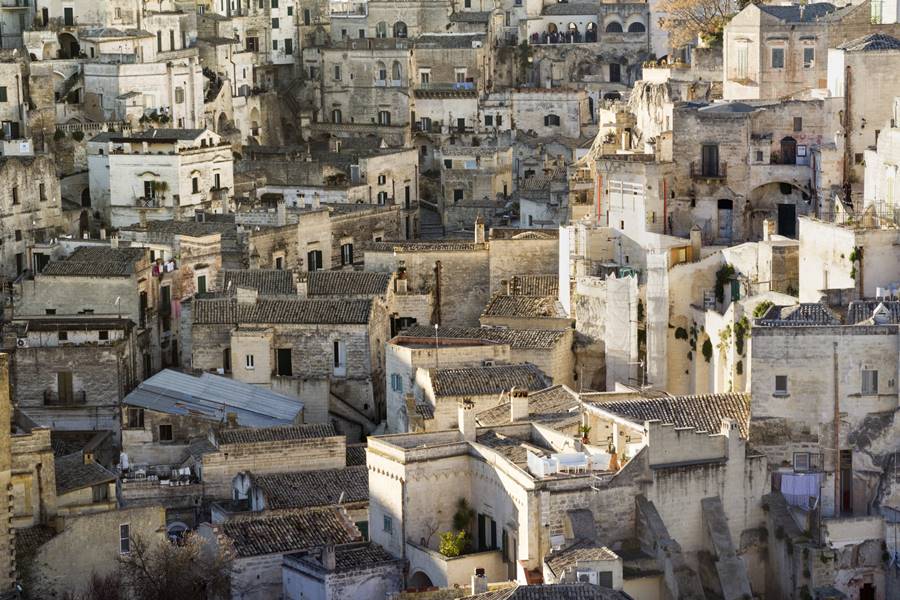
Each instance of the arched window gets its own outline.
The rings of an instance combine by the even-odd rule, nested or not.
[[[632,23],[628,26],[628,32],[632,33],[645,32],[646,29],[643,23],[639,21]]]
[[[586,27],[585,42],[597,42],[597,27],[596,23],[589,22]]]
[[[400,82],[402,75],[401,66],[399,61],[394,61],[392,66],[392,70],[391,79],[396,82]]]
[[[407,26],[403,21],[399,21],[394,24],[393,29],[393,37],[398,38],[407,38]]]
[[[605,31],[608,33],[619,33],[624,32],[621,23],[614,21],[609,23],[606,27]]]
[[[386,22],[381,21],[376,26],[376,38],[387,38],[387,26]]]
[[[333,109],[331,115],[331,117],[332,123],[336,124],[340,124],[342,121],[342,114],[340,109]]]
[[[385,63],[378,61],[376,64],[376,80],[380,82],[384,82],[387,77],[387,69]]]
[[[549,114],[544,116],[544,126],[560,126],[560,117],[555,114]]]

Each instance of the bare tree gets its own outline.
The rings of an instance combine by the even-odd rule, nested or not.
[[[705,41],[710,42],[719,37],[728,21],[735,11],[736,5],[733,0],[662,0],[659,6],[659,10],[666,15],[661,21],[662,28],[670,33],[672,47],[678,48],[695,41],[699,37]]]
[[[140,538],[132,539],[130,553],[120,558],[120,571],[124,587],[128,592],[127,597],[136,600],[223,600],[230,598],[230,578],[232,557],[229,552],[211,548],[200,536],[188,534],[180,545],[174,545],[166,541],[152,545]]]

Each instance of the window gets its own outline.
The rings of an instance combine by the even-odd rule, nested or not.
[[[15,241],[22,241],[23,238],[22,231],[17,229],[14,232]]]
[[[289,38],[288,38],[284,40],[284,53],[287,55],[292,55],[293,53],[293,39]]]
[[[544,117],[544,126],[560,126],[560,116],[553,114],[549,114]]]
[[[878,395],[878,370],[862,369],[862,386],[861,393],[864,395]]]
[[[309,9],[303,9],[303,24],[307,26],[311,24],[311,13]]]
[[[497,116],[496,114],[496,125],[499,127],[503,125],[503,119],[502,115],[498,114]]]
[[[40,183],[39,186],[39,197],[40,201],[45,201],[47,200],[46,191],[46,187],[44,183]]]
[[[391,387],[392,391],[399,392],[403,392],[403,385],[402,376],[399,374],[391,374]]]
[[[323,256],[321,250],[314,250],[307,253],[307,270],[311,272],[318,271],[323,269]]]
[[[341,264],[345,266],[353,264],[353,244],[351,243],[341,244]]]
[[[392,520],[390,516],[385,515],[383,518],[383,531],[387,533],[391,534],[393,533]]]
[[[272,29],[279,29],[279,19],[277,18],[272,18]]]
[[[19,199],[18,186],[14,186],[11,188],[12,200],[12,204],[14,205],[18,205],[19,203]]]
[[[384,185],[386,182],[386,177],[384,174],[380,174],[377,179],[378,185]]]
[[[199,177],[197,176],[193,176],[192,179],[192,193],[196,193],[195,194],[200,192],[199,181]]]
[[[785,375],[775,375],[775,396],[788,396],[788,377]]]
[[[109,487],[107,483],[92,486],[92,501],[95,503],[104,502],[109,499]]]
[[[332,118],[332,123],[336,124],[340,124],[342,121],[342,114],[340,110],[341,109],[334,109],[331,114]]]
[[[255,356],[251,354],[247,354],[246,356],[245,354],[245,365],[246,369],[251,370],[255,368]]]
[[[109,331],[107,330],[102,330],[98,331],[98,339],[101,341],[108,341],[109,339]]]
[[[292,352],[291,348],[280,348],[276,350],[276,360],[277,374],[280,376],[292,376]]]
[[[378,124],[388,126],[391,124],[391,113],[388,111],[378,111]]]
[[[803,62],[804,68],[808,69],[814,67],[815,63],[815,47],[804,47],[803,50]]]
[[[784,68],[784,48],[771,48],[771,67],[774,69],[780,69]]]
[[[284,257],[282,256],[276,256],[275,259],[275,269],[278,270],[283,270],[284,268]]]
[[[173,428],[171,424],[160,424],[158,427],[159,442],[166,442],[173,441]]]
[[[61,341],[68,341],[68,332],[66,331],[59,331],[58,334],[58,340]]]
[[[175,39],[174,30],[169,30],[169,44],[170,50],[175,50]]]
[[[420,78],[420,83],[424,85],[426,85],[430,83],[430,72],[431,71],[421,70],[419,74]]]
[[[272,9],[276,9],[279,8],[279,1],[277,0],[271,0],[271,7]]]
[[[382,82],[386,80],[387,76],[387,69],[385,63],[379,61],[376,65],[376,81]]]
[[[466,79],[467,72],[465,68],[456,68],[455,71],[455,79],[456,83],[465,83]]]
[[[385,191],[380,191],[377,195],[377,201],[379,205],[383,205],[387,203],[388,197],[388,193]]]
[[[273,39],[272,43],[273,49],[273,51],[277,51],[278,49],[278,41],[277,39]]]
[[[346,373],[346,348],[344,343],[339,340],[333,340],[333,368],[335,375],[342,375]]]
[[[129,407],[127,411],[127,428],[140,429],[144,428],[144,409],[140,408],[133,408]]]
[[[197,278],[197,292],[201,294],[206,293],[207,289],[207,282],[206,275],[199,275]]]
[[[719,177],[719,150],[717,144],[704,144],[701,148],[701,172],[704,177]]]
[[[464,194],[464,190],[458,188],[453,190],[453,201],[456,202],[463,200]]]
[[[734,72],[736,79],[741,80],[748,78],[749,68],[749,45],[745,43],[738,43],[736,48]]]
[[[755,153],[755,161],[758,162],[763,162],[764,160],[764,155],[763,151],[759,150],[758,149]]]
[[[618,63],[609,63],[609,82],[621,82],[621,65]]]
[[[802,117],[794,117],[793,120],[793,131],[796,132],[801,132],[802,130]]]
[[[287,15],[289,16],[293,16],[294,12],[293,6],[289,5],[287,8]]]
[[[335,81],[339,81],[342,79],[342,75],[341,66],[339,65],[334,65],[334,77],[333,77]]]
[[[376,26],[376,38],[387,38],[387,24],[384,22],[379,22]]]
[[[484,118],[484,122],[485,126],[490,127],[494,125],[494,120],[493,115],[485,115]]]
[[[130,524],[121,524],[119,527],[120,549],[120,554],[126,554],[130,553]]]
[[[464,0],[464,7],[467,8],[471,8],[471,0]]]
[[[7,92],[7,87],[5,86],[0,86],[0,102],[4,103],[8,101]]]

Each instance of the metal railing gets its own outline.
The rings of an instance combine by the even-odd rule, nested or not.
[[[727,175],[727,165],[724,161],[712,164],[693,161],[690,166],[690,176],[694,179],[704,179],[708,180],[719,179],[726,179]]]
[[[44,404],[50,406],[77,406],[86,404],[86,391],[74,391],[68,394],[60,395],[57,391],[48,389],[43,392]]]

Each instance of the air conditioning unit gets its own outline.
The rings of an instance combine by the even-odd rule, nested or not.
[[[495,366],[495,361],[491,359],[484,359],[482,362],[482,366],[485,367],[491,367]]]
[[[587,583],[597,585],[598,581],[597,571],[580,570],[576,572],[577,576],[577,581],[580,583]]]
[[[16,347],[19,348],[27,348],[29,347],[27,338],[17,338],[16,341]]]

